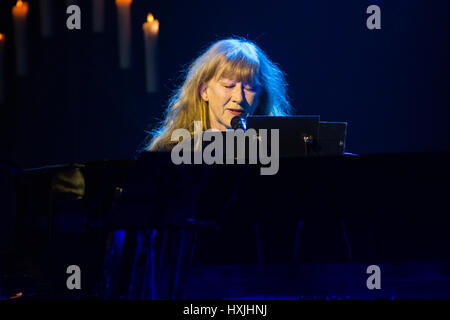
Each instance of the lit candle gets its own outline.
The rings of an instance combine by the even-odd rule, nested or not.
[[[158,91],[158,77],[157,48],[158,40],[159,24],[158,20],[155,20],[152,14],[148,13],[147,20],[143,25],[144,36],[145,46],[145,57],[146,79],[146,89],[148,93],[152,93]]]
[[[52,0],[40,0],[40,7],[41,29],[41,35],[44,37],[50,37],[52,34]]]
[[[130,68],[131,62],[131,32],[130,9],[132,0],[116,0],[116,3],[118,15],[119,52],[119,65],[121,69],[126,69]]]
[[[104,31],[104,0],[93,0],[92,5],[93,5],[92,10],[93,11],[92,18],[93,32],[98,33],[100,33]]]
[[[18,0],[12,11],[14,23],[15,42],[16,56],[16,62],[17,74],[20,76],[26,75],[28,70],[27,61],[27,40],[26,42],[27,35],[26,30],[26,26],[28,11],[28,3]]]
[[[0,104],[3,104],[5,101],[5,94],[4,75],[4,49],[6,38],[4,34],[0,33]]]

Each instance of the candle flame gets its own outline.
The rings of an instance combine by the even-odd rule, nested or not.
[[[17,0],[15,7],[14,5],[12,9],[13,11],[13,15],[26,15],[28,11],[28,3],[24,1],[20,0]]]
[[[3,40],[4,36],[4,34],[0,33],[0,40]]]
[[[159,27],[159,21],[156,19],[155,19],[151,26],[151,28],[152,32],[157,33],[158,33]]]
[[[147,16],[147,22],[153,22],[154,20],[154,18],[152,14],[150,12]]]
[[[123,5],[123,4],[127,5],[132,3],[132,0],[116,0],[115,3],[116,1],[116,5]]]

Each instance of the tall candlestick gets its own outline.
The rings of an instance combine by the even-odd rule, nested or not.
[[[116,0],[116,3],[118,15],[118,24],[119,46],[119,65],[121,69],[126,69],[130,68],[131,64],[131,32],[130,9],[132,0]]]
[[[6,40],[6,38],[4,34],[0,33],[0,104],[6,103],[5,102],[5,93],[4,74],[4,48]]]
[[[149,93],[158,92],[158,71],[157,54],[158,40],[159,24],[158,20],[155,20],[152,14],[148,14],[147,18],[147,22],[143,24],[144,37],[145,45],[145,59],[146,81],[146,91]]]
[[[104,32],[104,0],[93,0],[92,5],[92,10],[93,14],[92,15],[92,19],[93,32],[98,33]]]
[[[52,34],[52,0],[40,0],[40,8],[41,30],[41,35],[44,37],[50,37]]]
[[[28,70],[27,59],[27,42],[26,40],[27,36],[26,29],[28,9],[28,3],[18,0],[12,11],[14,23],[15,44],[16,54],[16,67],[18,76],[23,76],[27,74]]]

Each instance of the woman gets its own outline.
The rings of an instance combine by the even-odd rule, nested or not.
[[[188,69],[184,83],[176,91],[169,101],[164,122],[160,124],[159,128],[153,131],[153,136],[149,144],[145,147],[145,151],[169,151],[177,142],[171,141],[172,132],[180,127],[194,133],[194,121],[201,121],[203,130],[211,129],[223,131],[231,127],[230,122],[235,115],[245,117],[250,114],[281,116],[288,114],[291,110],[286,91],[287,86],[283,72],[277,67],[257,45],[245,39],[239,38],[230,38],[213,43],[203,54],[194,61]]]

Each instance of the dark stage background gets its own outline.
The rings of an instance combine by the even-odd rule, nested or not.
[[[28,19],[30,75],[21,79],[16,76],[11,10],[15,0],[1,0],[0,5],[0,32],[6,33],[6,104],[0,106],[1,159],[11,160],[25,167],[80,161],[132,158],[137,147],[161,115],[170,93],[182,80],[182,69],[213,41],[234,35],[247,37],[257,43],[286,72],[291,100],[297,114],[319,114],[324,121],[345,121],[349,122],[347,151],[357,153],[378,153],[438,150],[450,150],[449,108],[450,104],[449,75],[449,30],[450,2],[446,0],[346,1],[242,1],[235,2],[134,0],[132,7],[132,44],[133,68],[127,71],[119,71],[117,51],[117,17],[114,1],[106,1],[105,34],[93,34],[91,23],[91,1],[80,0],[82,30],[69,31],[66,27],[65,1],[55,1],[54,36],[45,40],[40,34],[39,1],[31,0]],[[159,43],[160,93],[151,95],[145,94],[144,46],[141,26],[150,11],[160,22]],[[366,8],[372,4],[380,5],[382,15],[382,30],[366,29]]]

